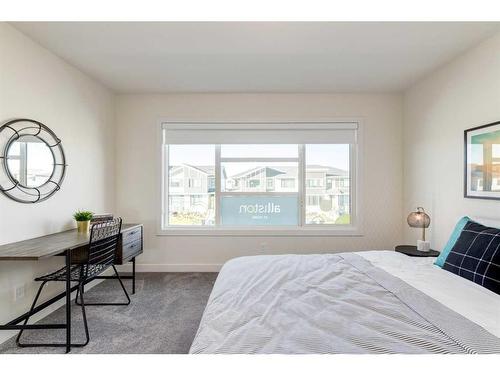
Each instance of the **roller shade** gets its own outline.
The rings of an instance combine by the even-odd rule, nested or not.
[[[358,122],[346,122],[338,123],[333,123],[162,123],[164,144],[353,144],[357,143]]]

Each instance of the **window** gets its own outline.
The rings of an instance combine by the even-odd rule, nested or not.
[[[163,150],[162,229],[167,231],[173,228],[215,230],[255,229],[293,230],[321,228],[353,228],[356,221],[355,179],[357,140],[357,123],[337,124],[163,124]]]
[[[215,168],[214,164],[215,148],[213,145],[169,145],[168,162],[168,177],[169,181],[168,200],[168,211],[165,211],[165,222],[169,226],[205,226],[214,224],[214,212],[212,202],[214,194],[214,189],[210,189],[209,179],[215,179]]]
[[[209,176],[208,179],[208,191],[210,192],[214,192],[215,190],[215,177],[213,176]]]
[[[311,178],[306,180],[306,186],[310,188],[317,187],[322,187],[323,185],[323,180],[320,178]]]
[[[298,190],[294,181],[298,178],[298,157],[299,153],[297,144],[290,145],[272,144],[233,144],[229,145],[223,144],[220,149],[221,176],[220,209],[220,227],[268,227],[297,226],[299,209]],[[285,184],[279,179],[285,176],[292,176],[285,179]]]
[[[267,188],[269,191],[274,189],[274,182],[273,178],[268,178],[267,181]]]
[[[289,189],[290,188],[294,188],[295,186],[296,179],[294,178],[283,178],[285,179],[281,179],[281,187]]]
[[[282,191],[287,183],[282,184],[281,179],[289,175],[288,179],[292,181],[298,179],[298,162],[288,162],[258,161],[259,157],[251,156],[256,154],[249,154],[245,161],[233,161],[229,162],[223,161],[228,159],[221,157],[221,170],[226,174],[222,177],[221,187],[223,192],[263,192]],[[256,161],[248,161],[251,158]],[[296,185],[289,187],[296,188]],[[298,161],[298,156],[294,158]]]
[[[312,195],[319,196],[318,191],[322,191],[319,197],[319,204],[308,206],[306,204],[305,224],[330,224],[343,225],[351,223],[349,199],[350,191],[348,185],[345,189],[343,181],[350,178],[350,146],[347,144],[314,144],[312,145],[305,145],[305,157],[306,181],[310,181],[306,186],[306,196]],[[332,184],[329,189],[317,189],[327,185],[322,182],[328,178],[336,182]]]
[[[257,188],[260,186],[260,179],[247,179],[247,187],[252,189]]]
[[[181,187],[182,180],[172,178],[171,180],[170,178],[170,187],[173,188]]]
[[[191,188],[201,188],[202,186],[202,181],[201,179],[189,178],[188,181],[188,187]],[[208,176],[207,178],[207,184],[208,182]]]
[[[307,195],[306,199],[307,205],[308,206],[319,206],[319,202],[320,196],[314,195]]]

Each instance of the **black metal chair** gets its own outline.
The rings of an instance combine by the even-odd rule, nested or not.
[[[78,283],[77,293],[75,301],[82,309],[83,318],[86,340],[85,342],[72,344],[75,347],[82,347],[88,344],[90,338],[85,310],[85,305],[126,305],[130,304],[130,298],[120,277],[114,264],[122,221],[121,217],[109,221],[93,224],[91,230],[88,252],[88,256],[84,263],[71,265],[71,281]],[[84,285],[98,276],[110,267],[112,267],[128,301],[121,303],[85,303],[84,298]],[[42,282],[33,302],[28,316],[22,325],[26,325],[46,283],[52,281],[66,282],[66,266],[58,270],[35,279]],[[19,347],[62,347],[66,345],[62,343],[21,343],[20,340],[24,330],[21,329],[15,341]],[[77,300],[80,295],[80,301]]]

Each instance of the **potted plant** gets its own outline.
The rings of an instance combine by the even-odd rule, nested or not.
[[[76,211],[73,216],[77,223],[77,231],[80,233],[88,233],[90,225],[90,221],[93,217],[93,213],[89,211]]]

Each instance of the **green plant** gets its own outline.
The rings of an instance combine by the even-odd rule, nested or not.
[[[92,219],[93,215],[93,213],[89,211],[76,211],[73,216],[76,221],[88,221]]]

